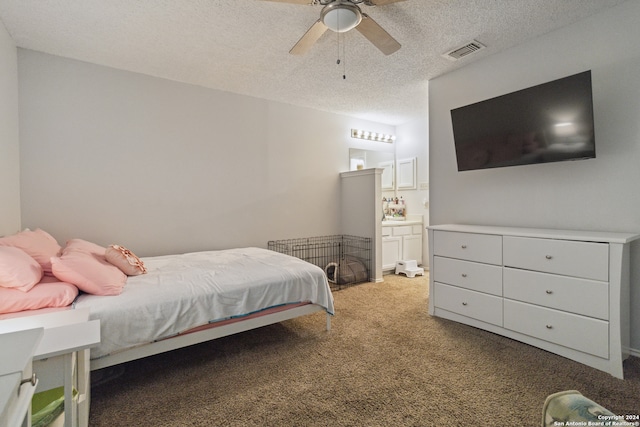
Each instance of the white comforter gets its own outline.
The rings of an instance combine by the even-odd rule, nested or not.
[[[323,306],[329,314],[334,314],[333,299],[325,274],[322,269],[297,258],[261,248],[236,249],[142,258],[149,273],[130,277],[121,295],[112,296],[81,295],[74,304],[76,308],[90,307],[90,319],[101,319],[101,345],[91,350],[91,359],[108,355],[118,351],[178,334],[192,328],[217,321],[245,315],[284,304],[308,301]]]

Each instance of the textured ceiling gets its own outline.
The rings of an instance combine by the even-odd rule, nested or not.
[[[432,78],[586,17],[604,8],[615,6],[624,0],[409,0],[384,6],[360,7],[402,44],[402,49],[386,57],[358,32],[353,30],[340,36],[328,30],[305,56],[290,55],[288,51],[319,17],[322,7],[253,0],[0,0],[0,18],[19,47],[206,87],[353,116],[388,124],[395,125],[426,116],[426,82]],[[488,47],[456,62],[443,58],[442,54],[475,39]]]

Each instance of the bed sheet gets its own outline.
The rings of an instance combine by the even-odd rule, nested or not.
[[[170,337],[203,325],[236,317],[241,317],[269,308],[291,303],[310,302],[321,306],[330,314],[334,313],[333,298],[324,271],[320,268],[295,257],[260,248],[241,248],[228,250],[196,252],[176,255],[141,258],[149,273],[129,277],[122,293],[116,296],[80,295],[74,304],[75,308],[90,308],[90,319],[101,319],[101,344],[91,350],[91,359],[107,356],[123,350]]]

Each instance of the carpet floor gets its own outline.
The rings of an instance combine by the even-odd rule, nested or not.
[[[334,292],[336,311],[330,332],[325,331],[325,315],[318,313],[270,326],[94,372],[91,399],[90,426],[507,426],[540,426],[545,396],[562,390],[575,389],[618,415],[640,414],[640,359],[632,357],[624,363],[625,380],[616,379],[608,374],[536,348],[485,331],[429,316],[427,312],[428,282],[427,276],[412,278],[388,275],[383,283],[365,283]]]

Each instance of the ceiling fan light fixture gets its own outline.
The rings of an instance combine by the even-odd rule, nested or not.
[[[339,3],[333,3],[326,6],[322,11],[321,19],[325,26],[335,32],[346,32],[358,26],[362,19],[362,16],[359,8],[354,5]]]

